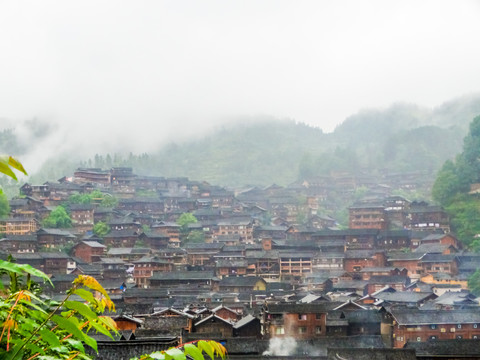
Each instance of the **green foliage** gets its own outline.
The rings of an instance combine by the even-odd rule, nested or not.
[[[9,202],[6,195],[2,192],[0,192],[0,217],[4,217],[8,215],[10,213],[10,209]]]
[[[455,162],[451,161],[446,161],[439,173],[432,189],[432,195],[434,199],[444,206],[449,215],[452,229],[464,244],[477,247],[476,243],[472,243],[477,235],[480,234],[480,224],[478,220],[480,217],[480,199],[475,195],[469,195],[470,185],[480,182],[480,116],[475,117],[470,125],[470,130],[464,141],[463,152],[457,156]]]
[[[14,179],[14,180],[18,180],[17,179],[16,175],[13,170],[17,170],[21,172],[26,175],[28,175],[23,166],[20,162],[11,156],[0,156],[0,173],[2,173]]]
[[[474,295],[479,296],[480,296],[480,269],[477,269],[474,274],[472,274],[468,280],[468,287],[469,289]]]
[[[200,340],[180,345],[180,346],[171,348],[165,351],[159,351],[130,360],[152,360],[156,359],[167,360],[186,360],[187,356],[195,360],[204,360],[205,358],[204,354],[208,355],[211,360],[215,360],[215,357],[219,357],[223,360],[226,358],[227,352],[224,346],[216,341],[208,340]]]
[[[57,206],[50,214],[47,218],[44,219],[42,226],[46,228],[68,228],[72,226],[72,221],[70,216],[66,210],[63,206]]]
[[[451,228],[461,242],[466,245],[470,245],[474,239],[476,235],[480,234],[480,222],[477,220],[480,219],[480,199],[466,194],[459,194],[453,198],[450,205],[446,207],[447,214],[450,214],[451,220],[450,218]]]
[[[68,202],[72,204],[89,204],[96,203],[103,207],[111,208],[115,207],[118,203],[118,199],[110,194],[105,194],[98,190],[95,190],[91,192],[86,194],[79,194],[81,193],[74,194],[69,197]]]
[[[203,231],[199,230],[194,230],[189,232],[184,241],[184,243],[204,243],[205,241],[205,236]]]
[[[100,221],[96,223],[93,228],[93,233],[98,236],[101,237],[103,237],[109,233],[110,229],[108,225],[104,222]]]
[[[186,234],[188,231],[188,225],[198,222],[198,221],[195,216],[191,213],[182,213],[178,219],[177,220],[177,224],[181,226],[180,230],[182,234]]]
[[[100,201],[100,206],[107,208],[115,208],[118,204],[118,200],[115,196],[111,195],[104,195],[104,196],[101,202]]]
[[[50,283],[49,277],[42,272],[27,265],[21,265],[9,262],[0,261],[0,270],[10,276],[10,285],[8,290],[3,289],[0,293],[0,322],[2,326],[0,337],[0,358],[9,360],[18,359],[71,359],[76,358],[91,359],[85,352],[84,343],[96,351],[98,343],[88,334],[92,331],[96,331],[111,337],[111,332],[116,330],[116,325],[111,318],[99,315],[106,309],[114,310],[113,304],[105,291],[95,279],[89,276],[81,275],[74,281],[64,300],[58,303],[44,296],[40,297],[31,280],[30,276],[36,276]],[[72,295],[80,296],[85,302],[78,302],[69,300]],[[95,298],[92,291],[100,292],[103,298]]]

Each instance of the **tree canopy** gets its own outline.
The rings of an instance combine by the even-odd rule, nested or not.
[[[72,226],[72,221],[70,216],[64,207],[60,205],[56,207],[44,221],[42,225],[47,228],[68,228]]]

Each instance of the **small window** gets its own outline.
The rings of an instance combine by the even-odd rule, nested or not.
[[[322,314],[321,313],[317,313],[316,316],[316,320],[321,320],[322,318]]]
[[[315,329],[315,333],[317,334],[321,334],[322,332],[322,328],[321,326],[317,326]]]
[[[464,337],[462,335],[458,335],[457,334],[456,339],[461,339]]]
[[[275,334],[280,335],[286,333],[284,332],[284,328],[283,326],[279,326],[275,328]]]
[[[475,328],[475,330],[478,326],[478,324],[473,324],[473,328]]]
[[[438,338],[435,336],[430,336],[429,339],[431,340],[435,340]]]
[[[472,338],[473,339],[478,339],[478,336],[477,335],[473,335]]]
[[[301,334],[305,334],[307,332],[307,328],[303,326],[298,328],[298,333]]]
[[[429,326],[431,327],[430,328],[434,330],[435,329],[437,328],[437,325],[433,324]]]
[[[305,314],[298,314],[298,320],[307,320],[307,315]]]
[[[462,327],[461,323],[460,325],[459,323],[457,326],[458,329],[461,329]]]
[[[421,342],[421,337],[417,337],[416,340],[417,342]]]

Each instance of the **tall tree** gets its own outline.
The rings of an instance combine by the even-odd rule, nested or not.
[[[68,228],[72,226],[72,221],[70,216],[66,210],[63,206],[57,206],[43,222],[43,226],[49,228]]]
[[[6,195],[2,192],[0,192],[0,217],[4,217],[8,215],[10,213],[10,209],[9,202]]]

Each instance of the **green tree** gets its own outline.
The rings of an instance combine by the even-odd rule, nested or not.
[[[8,275],[10,281],[8,289],[0,291],[0,322],[2,329],[0,335],[0,358],[8,360],[25,359],[92,359],[86,353],[84,344],[96,350],[98,343],[87,333],[95,331],[113,338],[111,332],[116,330],[115,322],[109,317],[100,315],[107,309],[114,312],[114,305],[105,290],[94,278],[81,274],[73,283],[65,298],[61,302],[53,301],[44,295],[40,296],[40,290],[31,280],[32,275],[50,283],[48,276],[42,272],[28,265],[22,265],[0,260],[0,273]],[[72,301],[71,296],[82,298],[82,302]],[[93,292],[101,293],[101,298],[95,298]]]
[[[103,237],[109,233],[110,229],[108,225],[104,222],[100,221],[96,223],[93,228],[93,233],[98,236],[101,237]]]
[[[227,352],[225,347],[221,344],[215,341],[209,340],[197,340],[163,351],[159,351],[130,360],[187,360],[187,355],[194,360],[205,360],[203,353],[207,354],[211,360],[214,360],[219,357],[224,360]]]
[[[188,235],[186,237],[184,243],[204,243],[205,241],[205,235],[203,231],[199,230],[192,230],[194,231],[190,231]]]
[[[177,220],[177,224],[180,225],[180,230],[182,234],[187,234],[188,232],[188,227],[190,224],[197,223],[198,221],[196,217],[191,213],[182,213],[178,219]]]
[[[43,222],[43,227],[50,228],[68,228],[72,226],[72,221],[70,216],[64,207],[60,205],[61,206],[57,206]]]
[[[468,280],[468,287],[469,289],[474,295],[479,296],[480,296],[480,269],[477,269],[474,274],[472,274]]]
[[[6,195],[2,192],[0,192],[0,217],[4,217],[8,215],[10,213],[10,209],[9,202]]]
[[[100,204],[101,206],[107,208],[115,208],[118,204],[118,200],[115,196],[107,194],[106,196],[105,194]]]

